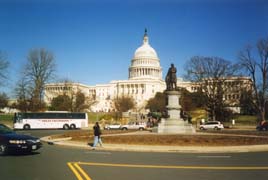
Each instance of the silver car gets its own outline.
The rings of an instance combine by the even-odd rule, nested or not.
[[[207,121],[209,122],[205,122],[205,123],[200,125],[199,129],[201,130],[205,130],[210,129],[219,130],[224,129],[224,127],[222,123],[218,121]]]
[[[109,130],[117,130],[121,129],[121,124],[108,124],[106,125],[105,125],[104,129]]]
[[[125,125],[122,125],[121,128],[123,130],[140,130],[141,131],[146,129],[146,124],[144,123],[131,122]]]

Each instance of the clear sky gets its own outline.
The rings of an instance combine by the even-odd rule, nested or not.
[[[136,0],[130,1],[108,0],[12,0],[0,0],[0,50],[8,54],[8,59],[11,64],[10,71],[10,80],[6,87],[13,88],[18,78],[18,73],[26,61],[26,57],[30,49],[37,48],[44,48],[54,53],[57,66],[57,74],[59,79],[65,78],[88,85],[104,84],[114,80],[127,80],[130,63],[135,51],[141,45],[145,27],[147,28],[151,46],[155,49],[158,54],[163,71],[163,78],[171,63],[174,63],[178,70],[177,76],[182,76],[184,72],[183,67],[186,61],[195,55],[208,56],[218,56],[228,60],[235,61],[240,50],[248,44],[255,45],[258,39],[268,36],[268,0]]]

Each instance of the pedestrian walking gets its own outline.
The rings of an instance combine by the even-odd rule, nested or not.
[[[101,148],[102,147],[101,132],[101,130],[98,122],[96,122],[93,128],[94,132],[94,136],[93,151],[97,145],[98,144],[100,144]]]

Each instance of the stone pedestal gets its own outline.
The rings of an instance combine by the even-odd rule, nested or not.
[[[180,111],[181,107],[179,103],[179,100],[181,95],[180,91],[166,91],[167,101],[168,102],[166,107],[168,115],[168,118],[164,119],[164,118],[161,119],[161,123],[159,123],[157,128],[153,131],[159,132],[157,133],[176,134],[188,134],[195,133],[195,129],[192,126],[192,125],[180,118]]]

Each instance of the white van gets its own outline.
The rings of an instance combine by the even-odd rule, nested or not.
[[[205,122],[205,123],[200,125],[199,129],[201,130],[205,130],[210,129],[219,130],[224,129],[224,128],[223,124],[219,121],[207,121],[209,122]]]

